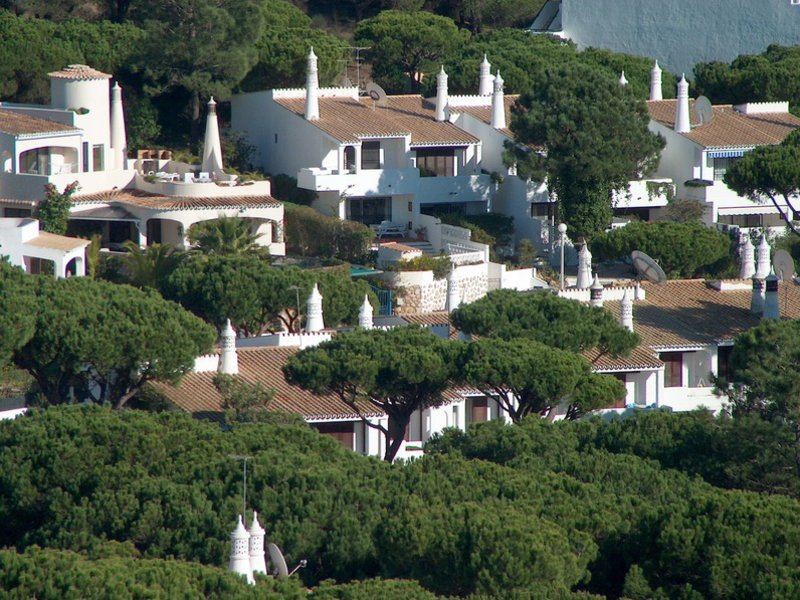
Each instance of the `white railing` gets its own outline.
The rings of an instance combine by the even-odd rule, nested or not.
[[[441,224],[441,233],[442,237],[447,237],[469,241],[471,237],[471,233],[469,229],[464,228],[445,224]]]

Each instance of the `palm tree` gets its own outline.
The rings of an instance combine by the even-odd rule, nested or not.
[[[146,288],[159,289],[159,284],[165,280],[175,269],[184,257],[184,253],[178,251],[172,246],[168,244],[153,244],[143,249],[137,244],[130,240],[124,243],[129,252],[125,258],[125,264],[129,281],[133,285],[140,288]]]
[[[257,242],[259,235],[253,232],[247,218],[221,216],[216,219],[200,222],[191,226],[188,233],[188,238],[197,250],[205,254],[218,254],[222,255],[239,254],[257,251],[261,249]]]

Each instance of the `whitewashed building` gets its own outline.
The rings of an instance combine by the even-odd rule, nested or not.
[[[43,263],[52,263],[55,277],[82,276],[86,274],[85,248],[90,244],[89,240],[64,236],[42,231],[38,220],[30,218],[0,218],[0,256],[7,257],[11,264],[21,267],[28,273],[35,274],[43,272]]]
[[[50,74],[51,103],[48,107],[0,102],[0,217],[30,218],[49,183],[60,192],[73,182],[79,183],[79,190],[72,198],[71,228],[84,237],[100,233],[104,245],[112,246],[131,239],[140,244],[159,242],[185,247],[187,230],[192,224],[226,215],[251,219],[260,244],[267,246],[272,254],[285,255],[283,236],[283,205],[271,197],[270,181],[240,182],[224,173],[217,118],[213,98],[208,104],[205,151],[202,164],[195,166],[171,160],[169,151],[133,160],[128,158],[122,92],[118,84],[110,87],[111,76],[84,65],[72,65]]]

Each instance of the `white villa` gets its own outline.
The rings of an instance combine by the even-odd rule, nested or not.
[[[784,224],[776,207],[769,202],[760,202],[738,195],[721,181],[728,167],[745,153],[759,146],[780,144],[792,131],[800,127],[800,119],[789,113],[788,102],[769,102],[711,106],[704,101],[691,100],[688,95],[688,84],[683,77],[678,84],[677,99],[663,101],[661,91],[661,70],[656,62],[651,72],[651,89],[648,107],[651,119],[650,130],[665,137],[666,143],[656,175],[674,182],[677,197],[701,202],[705,210],[704,221],[709,225],[715,223],[743,228],[762,227],[782,227]]]
[[[754,278],[722,281],[674,280],[660,284],[619,282],[604,288],[597,278],[591,288],[570,288],[558,293],[575,301],[589,302],[619,316],[620,324],[638,333],[642,342],[626,357],[613,357],[590,351],[584,354],[595,372],[616,376],[626,385],[627,395],[619,404],[602,409],[598,413],[624,412],[638,408],[668,408],[678,412],[704,408],[717,413],[724,408],[724,398],[714,394],[714,377],[727,375],[734,338],[763,319],[800,318],[800,287],[792,282],[779,282],[773,274],[763,279],[761,273],[769,264],[769,247],[763,241],[758,256],[759,269]],[[320,432],[333,436],[347,447],[365,454],[382,456],[384,437],[364,422],[357,411],[343,403],[335,394],[316,395],[284,381],[282,366],[297,350],[329,340],[337,331],[324,328],[321,297],[316,289],[308,299],[309,324],[306,331],[237,339],[229,326],[222,334],[220,352],[197,358],[194,372],[187,374],[177,386],[156,384],[160,391],[178,408],[206,418],[220,418],[223,411],[222,398],[212,382],[216,372],[240,375],[245,381],[261,383],[276,392],[270,410],[297,413]],[[442,405],[415,412],[397,457],[406,458],[422,455],[422,446],[431,436],[447,427],[467,428],[471,423],[508,418],[495,400],[475,390],[455,387],[447,391]],[[432,334],[455,339],[463,337],[449,323],[449,310],[420,314],[373,318],[373,310],[366,298],[359,317],[359,328],[388,328],[412,324],[429,328]],[[387,417],[373,406],[363,405],[360,411],[368,421],[385,425]],[[751,272],[756,262],[754,255],[749,263]],[[563,410],[558,410],[556,418],[563,418]],[[756,253],[751,244],[747,251]]]
[[[63,236],[41,231],[38,220],[30,218],[0,218],[0,256],[6,256],[11,264],[21,267],[28,273],[37,274],[42,272],[42,261],[51,261],[54,266],[54,273],[57,277],[82,276],[86,274],[85,249],[89,244],[89,240]]]
[[[209,101],[203,165],[195,166],[171,160],[171,153],[141,153],[137,160],[128,158],[121,89],[118,84],[110,86],[111,76],[84,65],[71,65],[50,74],[51,106],[38,106],[0,102],[0,217],[29,218],[44,195],[45,185],[52,184],[60,191],[73,182],[79,182],[79,192],[73,197],[71,228],[82,235],[101,234],[104,245],[115,245],[130,239],[143,246],[157,241],[185,248],[188,229],[192,224],[226,215],[252,219],[253,227],[260,235],[258,242],[276,256],[286,253],[283,238],[283,205],[271,197],[269,181],[241,182],[224,173],[217,118],[213,98]]]

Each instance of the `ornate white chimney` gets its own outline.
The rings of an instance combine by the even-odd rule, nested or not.
[[[624,70],[622,70],[619,79],[619,83],[621,86],[625,86],[629,83],[626,77],[625,76]]]
[[[267,570],[264,545],[265,535],[265,531],[258,521],[256,511],[253,511],[253,519],[249,531],[250,536],[249,541],[249,556],[250,568],[253,573],[258,573],[267,574]]]
[[[754,314],[760,314],[764,312],[765,302],[765,298],[764,291],[765,283],[764,279],[754,276],[752,279],[752,289],[751,306],[750,311]]]
[[[749,234],[742,234],[742,237],[739,249],[740,253],[740,279],[750,279],[756,274],[755,261],[755,248],[753,245]]]
[[[223,167],[222,153],[221,146],[218,121],[216,110],[216,103],[212,96],[208,103],[207,120],[204,141],[203,157],[201,167],[201,171],[213,174],[222,171]]]
[[[460,296],[459,283],[456,277],[454,267],[447,276],[447,290],[446,311],[451,312],[460,306]]]
[[[491,124],[494,129],[503,129],[507,127],[505,112],[504,93],[503,86],[504,82],[498,69],[495,79],[494,77],[492,100],[492,107]]]
[[[780,318],[779,303],[779,281],[772,268],[765,280],[765,293],[763,319],[768,319],[777,320]]]
[[[577,275],[576,288],[581,289],[585,289],[590,287],[592,283],[592,267],[591,263],[592,259],[592,254],[588,249],[588,245],[584,242],[578,254],[578,271]]]
[[[318,59],[314,52],[312,47],[310,50],[307,61],[306,99],[305,116],[305,120],[315,120],[319,119],[319,98]]]
[[[124,119],[124,112],[122,100],[122,90],[117,81],[111,90],[110,145],[113,156],[113,168],[120,170],[126,169],[127,150],[126,131]]]
[[[320,293],[316,282],[307,300],[306,325],[306,333],[321,331],[324,329],[323,310],[323,298]]]
[[[633,302],[628,289],[626,289],[621,302],[620,311],[620,324],[632,332],[634,331],[633,318]]]
[[[662,91],[662,71],[658,64],[657,60],[656,60],[651,70],[650,89],[649,100],[663,100]]]
[[[685,78],[685,75],[682,75],[681,79],[678,83],[677,88],[677,93],[676,116],[674,126],[675,133],[687,133],[691,131],[690,115],[689,108],[689,98],[688,93],[689,85]]]
[[[238,357],[236,347],[236,333],[232,327],[230,319],[228,319],[220,339],[221,352],[218,369],[220,373],[231,375],[236,375],[239,373],[238,362]]]
[[[590,305],[594,307],[603,307],[603,295],[604,287],[601,283],[597,274],[595,273],[593,282],[590,288]]]
[[[763,234],[757,250],[756,259],[756,271],[755,276],[761,279],[766,279],[771,269],[771,248],[766,238]]]
[[[486,54],[484,54],[483,60],[480,66],[479,85],[479,96],[488,96],[492,94],[493,88],[493,81],[494,79],[491,74],[491,65],[488,60]]]
[[[231,549],[228,570],[246,577],[247,583],[252,585],[255,583],[250,565],[249,546],[250,535],[243,524],[242,515],[239,515],[237,525],[231,535]]]
[[[435,120],[441,122],[446,120],[447,114],[446,116],[448,101],[448,77],[442,66],[437,76],[437,92],[436,97]]]
[[[359,310],[358,323],[359,327],[366,329],[373,329],[373,308],[369,301],[368,295],[366,293],[365,296],[364,301]]]

